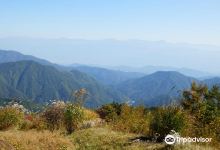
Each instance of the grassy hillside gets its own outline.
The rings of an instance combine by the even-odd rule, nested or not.
[[[67,136],[60,134],[59,132],[39,131],[32,130],[28,131],[22,131],[12,130],[0,132],[0,150],[26,150],[35,149],[44,150],[48,149],[53,150],[108,150],[170,150],[165,144],[145,142],[134,142],[131,140],[139,136],[139,135],[127,133],[117,132],[111,130],[107,127],[100,127],[94,128],[85,129],[78,131],[71,135]],[[186,144],[184,145],[179,145],[175,146],[174,150],[214,150],[216,149],[209,146],[194,145],[190,144]]]

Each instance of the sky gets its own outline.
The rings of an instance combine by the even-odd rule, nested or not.
[[[219,45],[220,35],[220,8],[220,0],[183,0],[179,1],[175,0],[102,0],[12,0],[0,0],[0,37],[22,37],[55,38],[93,39],[135,39],[155,41],[162,40],[170,42],[181,42],[201,44],[208,44]]]
[[[113,66],[119,65],[130,66],[145,66],[149,65],[158,66],[184,67],[211,72],[219,73],[220,59],[220,0],[107,0],[8,0],[0,0],[0,49],[10,50],[14,50],[46,59],[55,63],[64,64],[80,63],[83,64],[93,64]]]

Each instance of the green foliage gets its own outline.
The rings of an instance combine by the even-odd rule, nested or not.
[[[163,137],[164,137],[172,130],[179,132],[183,129],[186,122],[184,113],[183,112],[179,107],[173,106],[167,106],[169,107],[165,107],[159,108],[154,112],[152,121],[150,127],[151,133],[153,134],[158,133]]]
[[[52,99],[59,99],[68,100],[71,94],[71,92],[83,88],[87,89],[90,94],[87,101],[85,105],[91,107],[89,108],[94,108],[101,105],[114,99],[121,99],[117,94],[106,88],[91,77],[84,73],[78,72],[80,71],[73,70],[69,72],[62,72],[50,66],[44,66],[32,61],[21,61],[19,62],[12,62],[8,63],[0,64],[0,96],[8,98],[19,97],[33,101],[41,103],[47,102]]]
[[[148,134],[149,130],[149,123],[151,118],[151,114],[147,112],[146,112],[145,108],[141,106],[135,107],[128,106],[127,104],[123,104],[121,107],[121,112],[114,124],[113,127],[119,131],[124,131],[133,133]]]
[[[7,107],[0,108],[0,130],[8,129],[8,128],[17,126],[22,119],[23,118],[23,114],[19,109],[7,106]]]
[[[108,122],[114,122],[120,114],[121,112],[121,107],[122,105],[118,103],[112,102],[114,103],[104,105],[100,108],[97,111],[97,112],[100,116],[101,118],[106,120]]]
[[[83,109],[81,107],[71,104],[67,104],[67,105],[64,111],[64,120],[66,131],[69,133],[67,134],[71,134],[76,128],[77,130],[77,128],[80,122],[81,123],[82,121],[84,116]]]
[[[209,89],[206,85],[199,85],[195,83],[193,83],[190,90],[184,91],[183,94],[182,105],[185,111],[188,113],[189,123],[191,127],[190,132],[191,135],[202,136],[207,136],[212,137],[215,139],[220,140],[219,136],[218,135],[219,133],[218,128],[220,127],[219,125],[220,111],[219,107],[220,99],[220,92],[219,87],[215,86]]]
[[[191,114],[194,114],[201,110],[203,106],[203,103],[206,99],[208,93],[208,89],[207,86],[203,85],[198,85],[194,82],[193,82],[190,90],[187,90],[183,92],[183,97],[182,104],[183,108],[188,110]]]
[[[147,112],[145,108],[141,106],[137,107],[130,106],[127,104],[112,103],[110,104],[104,105],[99,109],[97,111],[101,118],[105,119],[108,123],[112,125],[115,130],[127,132],[138,133],[147,134],[149,131],[149,124],[151,116],[152,115],[148,112]]]

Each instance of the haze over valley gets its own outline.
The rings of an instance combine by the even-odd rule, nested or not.
[[[59,39],[30,38],[0,38],[1,49],[8,50],[14,50],[46,59],[54,63],[65,65],[70,65],[76,63],[81,64],[98,66],[111,68],[115,68],[127,70],[118,66],[132,67],[136,68],[140,68],[138,72],[143,71],[150,73],[154,72],[153,70],[159,71],[160,70],[179,70],[184,72],[185,67],[190,74],[190,70],[197,70],[202,72],[197,72],[197,76],[219,75],[218,64],[220,64],[219,58],[220,54],[220,47],[209,45],[201,45],[182,43],[172,43],[161,41],[131,40],[115,40],[111,39],[101,40],[90,40],[61,38]],[[141,68],[147,66],[145,67],[152,66],[155,68],[148,68],[148,71]]]
[[[57,64],[51,63],[49,61],[35,57],[36,56],[27,55],[14,51],[10,51],[0,50],[0,58],[1,92],[0,94],[2,98],[10,98],[19,97],[39,103],[44,103],[54,99],[61,99],[68,101],[72,92],[80,88],[86,88],[89,93],[89,98],[85,105],[88,107],[94,108],[110,102],[131,102],[135,105],[157,106],[170,104],[173,101],[178,101],[181,96],[179,91],[187,89],[191,86],[192,82],[202,83],[211,86],[218,84],[220,85],[220,77],[207,77],[205,73],[187,69],[181,69],[157,67],[147,67],[142,69],[124,70],[119,68],[112,69],[78,64],[76,65],[65,66]],[[187,75],[189,74],[196,76],[198,78]],[[200,77],[208,78],[206,80]]]

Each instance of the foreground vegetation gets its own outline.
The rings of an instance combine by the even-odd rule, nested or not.
[[[102,127],[96,127],[85,129],[79,130],[68,136],[63,134],[58,131],[55,132],[30,130],[26,131],[15,130],[1,131],[0,134],[0,144],[1,150],[28,150],[32,149],[41,150],[73,150],[77,149],[82,150],[100,150],[104,149],[113,150],[153,150],[153,149],[157,150],[161,150],[172,149],[163,143],[158,143],[142,141],[138,142],[133,140],[141,135],[136,134],[120,132],[112,130],[108,127],[104,126]],[[214,150],[218,149],[207,145],[189,144],[185,144],[183,145],[179,145],[175,146],[175,150],[203,150],[201,149],[210,150]]]
[[[1,149],[16,149],[20,150],[37,149],[62,149],[60,150],[70,149],[145,149],[219,149],[220,133],[220,92],[219,88],[214,86],[210,89],[203,85],[198,85],[193,82],[191,89],[183,92],[183,96],[179,104],[173,104],[168,106],[153,108],[148,108],[141,106],[131,106],[125,103],[123,104],[115,103],[104,105],[95,111],[86,109],[82,107],[87,95],[86,89],[81,89],[75,92],[71,101],[66,103],[62,101],[54,101],[40,112],[32,112],[26,109],[21,105],[17,103],[12,103],[0,108],[0,145]],[[165,144],[164,139],[167,134],[174,134],[179,133],[183,137],[204,137],[212,138],[212,143],[206,143],[182,144],[177,144],[170,146]]]
[[[75,148],[74,144],[70,141],[72,140],[66,136],[62,135],[58,132],[53,132],[53,133],[49,131],[42,131],[30,130],[26,131],[16,130],[9,130],[7,131],[1,131],[0,134],[0,149],[3,150],[50,150],[74,150]]]

